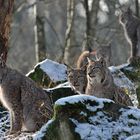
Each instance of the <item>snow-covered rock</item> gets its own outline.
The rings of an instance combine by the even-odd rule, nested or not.
[[[93,96],[83,95],[76,95],[74,96],[62,98],[55,102],[55,106],[54,107],[55,111],[53,119],[41,129],[42,130],[34,135],[35,140],[40,140],[44,139],[51,140],[101,140],[101,139],[105,140],[109,140],[114,139],[123,140],[130,136],[140,133],[140,110],[136,108],[128,107],[121,106],[116,104],[112,101],[108,99],[100,99]]]
[[[26,75],[35,81],[39,84],[47,87],[53,87],[67,80],[67,76],[66,72],[67,68],[64,64],[61,64],[51,60],[47,59],[37,64],[32,71],[31,71]]]

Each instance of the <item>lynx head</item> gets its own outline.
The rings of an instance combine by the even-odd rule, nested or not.
[[[87,82],[86,77],[86,66],[83,66],[85,67],[75,69],[71,68],[69,68],[67,72],[68,76],[68,80],[70,84],[73,89],[80,92],[81,93],[83,93]]]
[[[131,18],[133,14],[130,8],[128,8],[128,9],[124,11],[122,9],[120,16],[119,14],[119,19],[121,24],[126,24]]]
[[[87,73],[87,77],[88,81],[92,84],[97,84],[95,83],[99,84],[104,82],[105,78],[106,70],[107,68],[105,60],[101,57],[100,59],[95,61],[91,60],[88,58]]]

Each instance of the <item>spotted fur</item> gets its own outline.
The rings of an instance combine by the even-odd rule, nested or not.
[[[85,94],[85,90],[87,82],[86,74],[86,70],[81,68],[80,69],[76,68],[77,69],[69,69],[68,72],[68,80],[72,88],[73,89],[79,93],[81,94]]]
[[[109,70],[106,65],[105,59],[101,58],[99,60],[95,61],[88,59],[87,72],[87,81],[86,94],[89,95],[93,95],[100,98],[107,98],[115,101],[116,103],[125,105],[130,106],[132,106],[133,105],[128,95],[125,93],[118,87],[114,84],[114,81],[110,71]]]

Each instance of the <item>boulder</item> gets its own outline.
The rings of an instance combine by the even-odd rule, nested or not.
[[[54,107],[54,115],[52,119],[46,124],[41,128],[42,129],[33,136],[34,140],[97,140],[104,139],[102,140],[115,139],[125,139],[130,136],[140,133],[140,110],[136,108],[128,107],[119,105],[108,99],[99,98],[93,97],[95,96],[81,95],[74,95],[74,96],[62,98],[56,101]]]

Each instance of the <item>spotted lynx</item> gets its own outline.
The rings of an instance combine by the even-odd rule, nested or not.
[[[131,106],[133,105],[128,95],[127,95],[123,92],[122,94],[122,90],[119,89],[114,83],[113,77],[112,76],[108,68],[107,68],[105,60],[102,58],[98,59],[100,60],[95,61],[88,59],[87,74],[87,81],[86,94],[91,95],[93,95],[100,98],[107,98],[113,100],[118,103],[121,104],[129,106]]]
[[[119,20],[121,24],[123,27],[125,36],[127,40],[131,47],[131,54],[130,58],[131,58],[135,57],[140,56],[140,19],[139,19],[135,16],[133,14],[131,10],[130,9],[129,7],[126,11],[122,11],[122,13],[120,15]]]
[[[107,66],[110,66],[111,64],[111,45],[110,44],[108,45],[102,45],[99,47],[94,51],[84,51],[79,57],[77,61],[77,68],[80,68],[88,63],[87,58],[87,57],[91,59],[100,59],[98,58],[103,57],[105,60],[107,64]]]
[[[7,134],[12,134],[14,133],[22,131],[20,130],[27,131],[35,131],[39,129],[47,120],[51,118],[52,110],[52,108],[50,100],[47,94],[40,88],[36,85],[34,81],[33,81],[29,78],[23,75],[17,71],[7,67],[6,65],[0,65],[0,100],[5,107],[9,110],[10,114],[10,132]]]
[[[85,90],[87,82],[86,73],[85,67],[83,67],[79,69],[78,68],[76,69],[69,68],[68,73],[68,80],[71,85],[72,89],[73,89],[79,93],[81,94],[85,94]]]

